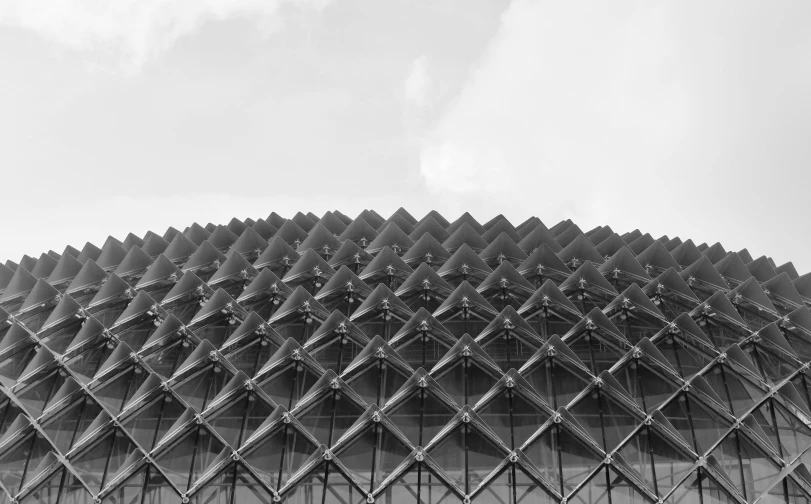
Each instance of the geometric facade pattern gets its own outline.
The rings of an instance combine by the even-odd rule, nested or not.
[[[153,504],[366,503],[811,503],[811,277],[763,257],[665,236],[658,239],[637,230],[619,235],[606,225],[584,232],[570,219],[548,227],[536,217],[515,225],[500,215],[483,225],[467,213],[451,222],[435,211],[418,220],[402,208],[387,218],[367,209],[353,220],[339,212],[239,220],[115,240],[0,264],[0,503]]]

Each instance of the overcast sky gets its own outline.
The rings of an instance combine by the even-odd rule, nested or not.
[[[319,213],[336,208],[353,217],[367,206],[386,216],[402,204],[418,218],[434,207],[452,221],[466,209],[483,222],[499,212],[518,222],[534,213],[549,225],[570,217],[584,229],[607,224],[620,233],[638,228],[657,237],[664,234],[772,256],[778,264],[792,260],[802,275],[811,269],[811,2],[740,0],[725,2],[452,0],[6,0],[0,3],[0,224],[0,261],[91,242],[101,246],[108,234],[119,237],[191,224],[264,217],[272,210],[289,217],[299,210]]]

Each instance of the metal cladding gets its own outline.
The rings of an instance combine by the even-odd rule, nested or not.
[[[353,220],[339,212],[239,220],[125,238],[1,264],[0,274],[0,503],[233,504],[274,503],[653,503],[811,503],[811,375],[811,275],[799,276],[791,262],[777,267],[771,259],[665,236],[657,239],[638,230],[619,235],[607,225],[585,232],[569,219],[548,227],[536,216],[516,225],[501,216],[482,224],[467,213],[452,222],[435,211],[418,220],[402,208],[387,218],[367,209]]]

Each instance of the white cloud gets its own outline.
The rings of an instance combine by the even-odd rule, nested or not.
[[[754,1],[723,4],[622,1],[566,2],[514,0],[502,17],[500,28],[469,79],[438,121],[422,136],[421,174],[432,191],[481,201],[483,212],[496,213],[504,208],[537,215],[551,224],[569,216],[585,227],[608,223],[621,232],[634,229],[724,243],[730,250],[748,247],[767,254],[786,253],[775,260],[800,257],[800,241],[790,238],[786,228],[798,228],[763,212],[763,204],[797,216],[811,210],[802,182],[811,159],[806,140],[811,121],[802,111],[810,111],[811,65],[805,57],[811,48],[811,35],[802,23],[811,13],[811,3],[796,2],[779,9]]]
[[[665,63],[648,54],[642,39],[656,32],[652,29],[634,30],[639,25],[655,21],[649,9],[610,23],[613,4],[585,12],[566,4],[516,1],[503,16],[501,29],[456,101],[425,139],[422,157],[422,172],[429,186],[460,192],[477,191],[498,199],[571,190],[571,197],[589,206],[606,185],[581,183],[577,180],[595,180],[613,169],[629,170],[642,164],[639,145],[644,144],[643,152],[677,149],[684,131],[683,100],[678,85],[648,86],[637,81],[639,74],[656,74],[665,71]],[[532,204],[551,219],[562,217],[557,197],[532,199]],[[545,200],[559,208],[543,208]]]
[[[72,49],[110,54],[119,59],[122,69],[130,72],[139,70],[147,61],[166,50],[182,37],[190,35],[206,21],[244,18],[253,21],[263,30],[274,30],[280,25],[279,10],[286,4],[315,9],[321,9],[330,0],[72,0],[6,0],[0,3],[0,23],[32,30],[44,38]]]
[[[436,111],[433,110],[435,103],[435,82],[429,70],[428,59],[425,54],[416,58],[411,63],[403,87],[403,126],[409,142],[413,146],[417,146],[422,142],[420,138],[430,120],[431,115]]]
[[[428,105],[429,101],[432,82],[428,70],[428,66],[427,57],[423,55],[417,58],[412,62],[409,73],[405,82],[405,98],[406,102],[421,109],[425,109]]]

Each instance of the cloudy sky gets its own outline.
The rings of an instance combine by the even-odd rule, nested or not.
[[[0,261],[43,252],[135,233],[242,218],[338,208],[353,217],[366,206],[387,215],[402,204],[419,218],[434,207],[452,220],[467,209],[483,222],[499,212],[519,221],[534,213],[549,225],[570,217],[585,229],[604,223],[621,232],[638,228],[657,237],[664,234],[772,256],[778,264],[792,259],[801,274],[811,270],[811,29],[811,2],[737,0],[725,2],[463,0],[80,0],[0,1],[0,196],[3,210]]]

